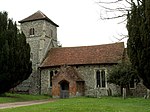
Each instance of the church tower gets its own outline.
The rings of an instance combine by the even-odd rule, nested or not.
[[[46,55],[49,49],[50,49],[53,47],[58,47],[57,36],[57,27],[59,27],[58,25],[48,18],[45,14],[40,11],[37,11],[37,12],[24,19],[20,21],[19,20],[21,30],[25,35],[28,43],[30,44],[31,52],[31,56],[33,72],[32,73],[28,80],[24,81],[23,84],[18,86],[17,88],[21,91],[27,91],[31,94],[38,94],[40,89],[40,75],[38,72],[38,68],[42,62]]]

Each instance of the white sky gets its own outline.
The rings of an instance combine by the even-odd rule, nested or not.
[[[53,21],[57,24],[59,25],[58,30],[58,39],[62,45],[63,46],[81,46],[94,45],[111,43],[119,41],[118,40],[114,38],[121,38],[120,34],[127,34],[126,27],[125,29],[125,24],[117,24],[122,21],[114,20],[102,20],[100,19],[100,15],[101,9],[96,2],[96,0],[0,0],[0,11],[7,11],[10,18],[13,18],[14,21],[18,21],[23,19],[29,16],[39,10],[43,12],[45,14]]]

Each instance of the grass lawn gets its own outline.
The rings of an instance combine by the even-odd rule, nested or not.
[[[122,98],[114,97],[108,97],[96,98],[92,98],[80,97],[82,98],[78,98],[62,99],[58,100],[54,102],[43,104],[30,106],[24,107],[20,107],[9,109],[4,109],[0,110],[0,112],[150,112],[150,100],[148,100],[141,98],[130,98],[123,100]]]
[[[0,96],[0,103],[7,103],[14,102],[25,101],[38,100],[51,98],[48,96],[36,95],[32,95],[18,94],[13,94],[7,93],[3,96]]]

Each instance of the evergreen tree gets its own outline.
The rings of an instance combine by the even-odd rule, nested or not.
[[[0,94],[10,90],[12,88],[16,86],[29,77],[32,71],[32,63],[30,60],[30,47],[28,43],[26,43],[26,38],[24,34],[19,32],[17,28],[17,25],[10,19],[8,19],[8,15],[7,12],[0,12],[0,70]]]
[[[150,1],[148,0],[137,0],[137,3],[132,2],[132,5],[131,10],[128,14],[127,22],[127,26],[129,38],[127,44],[128,55],[133,66],[135,70],[137,70],[139,77],[143,80],[143,84],[149,89],[150,89]]]
[[[139,81],[139,79],[137,75],[135,70],[131,67],[131,63],[130,63],[126,61],[127,62],[120,63],[116,65],[115,64],[109,72],[108,70],[109,74],[108,72],[109,75],[107,81],[109,82],[107,83],[112,83],[120,86],[121,92],[122,94],[122,88],[126,88],[127,89],[127,93],[128,95],[130,94],[129,87],[131,83],[138,83]]]

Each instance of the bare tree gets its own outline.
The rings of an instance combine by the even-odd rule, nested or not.
[[[100,19],[103,20],[107,20],[118,19],[118,24],[126,24],[127,22],[127,15],[129,11],[130,13],[131,8],[132,0],[99,0],[95,2],[100,6]],[[128,38],[128,36],[124,34],[119,34],[119,36],[120,38],[113,37],[118,41],[121,41],[127,38]]]
[[[97,3],[101,8],[102,9],[100,17],[102,18],[100,19],[115,19],[119,18],[118,19],[123,17],[124,18],[128,17],[127,16],[128,11],[132,10],[131,9],[130,6],[131,8],[131,2],[130,2],[127,0],[108,0],[110,1],[106,0],[101,0],[97,1]]]

